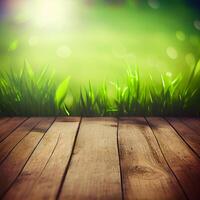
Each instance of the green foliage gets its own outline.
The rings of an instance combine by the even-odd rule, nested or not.
[[[58,87],[56,91],[55,98],[55,102],[58,109],[64,109],[67,114],[69,115],[69,113],[67,109],[67,106],[65,104],[65,100],[67,96],[69,82],[69,78],[66,78]]]
[[[83,115],[93,115],[97,112],[96,109],[96,100],[97,96],[96,96],[94,91],[92,87],[90,81],[89,83],[89,87],[84,89],[85,90],[80,90],[80,98],[78,106],[80,110],[80,114]]]
[[[39,116],[61,114],[65,112],[61,106],[64,100],[64,95],[65,97],[67,91],[66,87],[65,82],[60,85],[57,90],[57,85],[55,82],[55,77],[54,72],[49,71],[48,67],[44,67],[43,70],[38,73],[34,72],[28,62],[25,62],[24,66],[21,71],[16,72],[15,70],[11,69],[6,72],[0,74],[0,111],[1,115],[8,115],[31,116]],[[58,94],[61,89],[63,93],[62,95]],[[58,95],[54,98],[55,94]]]
[[[0,74],[0,111],[1,115],[16,115],[31,116],[54,115],[71,115],[94,116],[123,116],[138,115],[169,116],[183,116],[185,115],[200,116],[200,86],[199,88],[200,73],[199,64],[198,64],[192,68],[189,76],[181,74],[174,78],[171,75],[161,74],[160,79],[160,83],[155,82],[150,74],[150,83],[148,80],[148,84],[141,80],[138,68],[128,69],[126,75],[126,82],[124,85],[117,83],[109,83],[104,82],[101,87],[94,89],[90,81],[88,87],[81,88],[79,96],[73,95],[72,103],[69,105],[67,100],[69,92],[69,77],[57,84],[55,81],[55,74],[46,67],[39,73],[34,72],[28,62],[25,62],[24,66],[20,72],[16,72],[12,69],[6,72]]]

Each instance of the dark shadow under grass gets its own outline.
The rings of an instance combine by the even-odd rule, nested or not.
[[[71,103],[68,103],[69,85],[69,77],[60,83],[55,82],[55,74],[46,67],[42,71],[37,73],[33,71],[29,64],[26,62],[21,71],[10,70],[0,74],[0,114],[3,116],[44,116],[67,115],[98,116],[132,116],[136,115],[149,116],[200,116],[200,71],[195,65],[188,76],[179,75],[175,78],[165,75],[161,75],[160,80],[160,84],[156,83],[150,76],[151,80],[148,84],[141,80],[139,72],[137,68],[127,70],[126,77],[126,84],[122,86],[116,83],[103,83],[99,88],[94,89],[90,81],[88,87],[80,89],[80,93],[78,98],[74,95]]]

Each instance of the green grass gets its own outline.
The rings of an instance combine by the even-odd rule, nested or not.
[[[35,73],[27,62],[25,62],[24,67],[20,71],[18,70],[17,72],[11,69],[8,71],[0,74],[0,113],[3,115],[22,115],[26,116],[35,115],[52,115],[61,114],[62,110],[58,108],[62,108],[61,101],[63,101],[63,94],[66,94],[66,90],[62,89],[64,83],[65,88],[67,87],[65,81],[58,86],[56,85],[54,77],[54,72],[48,70],[48,67],[45,67],[41,72]]]
[[[140,6],[124,5],[120,6],[103,4],[87,6],[79,4],[70,9],[73,17],[64,19],[66,23],[61,30],[54,27],[40,28],[29,19],[24,21],[11,15],[9,19],[0,21],[0,57],[1,61],[0,68],[0,115],[24,115],[28,116],[39,115],[73,115],[96,116],[140,115],[188,115],[199,116],[200,107],[199,82],[200,78],[199,71],[199,65],[195,65],[200,57],[200,40],[199,29],[194,27],[194,22],[200,18],[199,12],[193,8],[181,3],[165,5],[160,0],[161,6],[157,9],[152,9],[147,4]],[[21,67],[26,59],[31,62],[31,67],[27,62]],[[23,5],[18,14],[23,14]],[[46,63],[51,67],[43,67]],[[25,13],[30,13],[25,9]]]
[[[168,74],[160,74],[160,83],[156,82],[149,74],[149,80],[145,82],[140,78],[140,72],[137,67],[132,68],[128,68],[125,78],[126,82],[122,84],[115,82],[105,82],[99,87],[95,89],[90,81],[88,85],[89,86],[80,88],[80,92],[79,95],[72,93],[74,87],[70,88],[70,81],[68,77],[59,83],[55,82],[55,76],[51,69],[47,67],[40,72],[35,72],[27,62],[25,62],[24,67],[20,70],[15,71],[12,69],[0,74],[0,113],[5,116],[9,115],[13,116],[17,115],[24,116],[40,116],[63,115],[101,116],[131,116],[138,115],[169,116],[200,116],[200,106],[199,102],[200,98],[200,89],[199,85],[200,75],[199,63],[192,68],[189,75],[179,74],[177,77],[173,78]]]

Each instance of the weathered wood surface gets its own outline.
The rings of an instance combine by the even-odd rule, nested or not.
[[[189,199],[193,199],[195,200],[199,198],[200,194],[199,186],[200,184],[200,161],[199,157],[195,154],[191,148],[174,129],[168,122],[161,118],[148,118],[148,121],[157,139],[164,156],[165,156],[166,160],[180,183],[182,186],[186,194]],[[187,133],[183,133],[184,135]]]
[[[146,198],[158,200],[163,199],[184,199],[184,194],[175,177],[168,166],[163,156],[155,138],[149,126],[144,118],[122,118],[119,123],[119,146],[122,170],[122,174],[124,190],[124,195],[125,199],[146,199]]]
[[[21,126],[16,129],[11,133],[10,133],[10,129],[8,129],[9,135],[7,138],[0,143],[0,163],[5,159],[12,150],[30,131],[40,122],[41,118],[31,118],[27,120],[26,120]],[[3,131],[4,129],[4,125],[2,125],[1,127],[3,126]],[[7,122],[6,125],[7,127]]]
[[[116,119],[108,118],[86,118],[82,120],[76,144],[70,165],[64,181],[60,196],[60,199],[77,200],[81,199],[85,200],[92,199],[111,199],[116,200],[121,199],[121,187],[120,172],[118,155],[117,142],[117,123]]]
[[[10,200],[60,199],[85,200],[95,199],[104,200],[118,200],[150,199],[155,200],[170,199],[198,199],[200,195],[199,184],[200,186],[200,119],[196,118],[145,118],[141,117],[121,118],[90,118],[70,117],[46,118],[35,118],[6,117],[0,119],[0,198]]]
[[[199,134],[192,129],[191,128],[190,126],[187,126],[187,124],[182,123],[182,121],[178,119],[174,118],[168,118],[168,120],[171,125],[176,131],[183,139],[200,158],[200,134]]]
[[[77,122],[71,122],[67,123],[56,121],[46,133],[42,140],[34,152],[21,173],[15,182],[10,190],[6,193],[5,199],[32,199],[47,198],[51,199],[56,197],[56,193],[59,188],[67,163],[69,159],[75,137],[78,124],[78,119]],[[38,184],[39,187],[35,186]]]
[[[23,118],[16,117],[12,118],[7,118],[1,119],[0,123],[1,127],[0,132],[0,142],[2,142],[5,138],[9,136],[9,134],[13,132],[16,128],[26,120],[26,118]]]
[[[0,166],[0,196],[4,193],[15,180],[31,155],[46,130],[45,129],[43,130],[41,126],[43,125],[43,121],[37,125],[35,129],[28,133],[21,142],[18,143],[15,148],[11,151],[9,155]]]

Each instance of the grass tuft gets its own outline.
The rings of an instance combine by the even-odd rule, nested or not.
[[[17,72],[10,68],[7,72],[2,72],[0,75],[0,115],[9,115],[14,116],[12,115],[25,116],[36,116],[57,115],[66,113],[63,106],[62,106],[65,98],[67,94],[67,86],[65,82],[64,82],[59,85],[55,82],[55,77],[54,72],[50,71],[48,67],[46,67],[41,71],[37,73],[33,71],[31,67],[28,62],[25,62],[24,66],[21,71],[17,71]]]
[[[28,62],[25,62],[24,66],[21,71],[16,72],[12,69],[9,70],[0,74],[0,115],[37,116],[62,115],[102,116],[132,116],[137,115],[150,116],[200,116],[200,89],[199,85],[200,75],[200,71],[196,65],[192,68],[189,76],[181,74],[174,78],[165,74],[160,75],[160,83],[155,82],[150,75],[150,81],[148,84],[141,80],[139,71],[137,67],[133,69],[128,68],[126,75],[126,81],[125,85],[117,83],[108,83],[104,82],[100,87],[94,89],[91,82],[89,82],[88,86],[80,89],[80,93],[78,97],[74,95],[72,102],[69,106],[67,99],[68,97],[69,81],[69,77],[60,83],[55,82],[55,74],[46,67],[38,73],[34,72]]]

